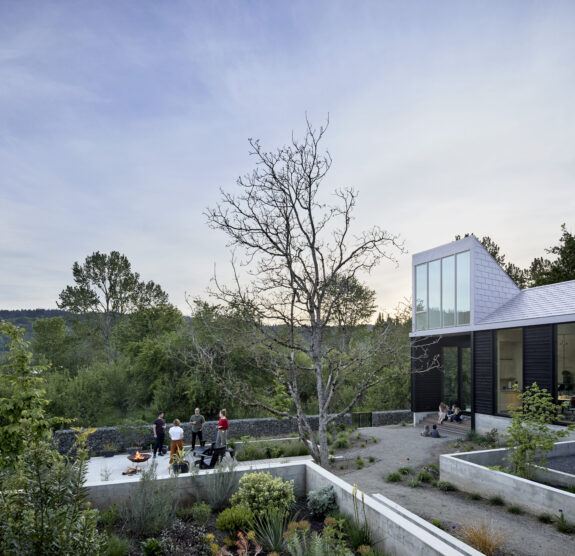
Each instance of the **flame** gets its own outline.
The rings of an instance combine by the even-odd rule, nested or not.
[[[134,456],[134,460],[139,460],[144,459],[139,451],[137,450]]]

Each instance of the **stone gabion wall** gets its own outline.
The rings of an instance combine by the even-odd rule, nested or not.
[[[411,424],[413,419],[413,413],[409,410],[393,410],[395,411],[372,412],[372,426],[382,426],[394,424],[401,424],[403,421],[407,424]]]
[[[99,454],[107,443],[113,443],[119,450],[124,451],[131,447],[138,446],[148,451],[153,441],[153,433],[151,425],[131,427],[100,427],[88,437],[88,445],[93,456]],[[254,419],[231,419],[228,437],[238,440],[241,436],[266,437],[283,436],[298,432],[296,419],[256,418]],[[399,423],[410,420],[412,414],[408,409],[399,411],[377,412],[372,413],[372,426],[380,426]],[[71,453],[74,448],[75,430],[63,430],[54,432],[54,439],[59,452],[63,454]],[[209,421],[205,424],[203,435],[204,440],[210,442],[215,439],[217,421]],[[184,443],[191,444],[192,432],[190,423],[181,423],[184,430]],[[342,423],[348,426],[352,424],[351,414],[346,414],[336,420],[336,424]],[[311,427],[317,430],[318,426],[318,416],[310,416]],[[170,438],[166,433],[166,444]],[[172,426],[168,422],[168,429]]]

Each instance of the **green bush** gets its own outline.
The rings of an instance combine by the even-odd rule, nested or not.
[[[476,493],[470,493],[469,496],[470,499],[475,501],[482,500],[482,496],[480,494]]]
[[[273,508],[288,510],[295,501],[293,480],[288,482],[284,481],[279,477],[272,477],[271,473],[261,472],[249,473],[242,476],[239,482],[239,489],[231,498],[231,504],[244,506],[249,509],[255,514],[259,514]]]
[[[130,542],[128,539],[122,538],[114,534],[112,534],[107,537],[105,544],[105,547],[102,552],[102,556],[123,556],[129,553],[130,547]]]
[[[441,529],[442,529],[442,523],[439,519],[435,518],[431,520],[431,523],[435,526]]]
[[[376,459],[374,456],[369,456],[368,460],[370,463],[374,463]]]
[[[349,434],[345,432],[340,432],[342,433],[339,433],[335,440],[333,444],[334,448],[339,449],[344,449],[349,448],[350,444],[350,439]]]
[[[499,495],[489,498],[489,503],[494,506],[504,506],[505,504],[504,500],[499,496],[497,496]]]
[[[413,469],[410,467],[401,467],[396,471],[402,475],[412,475],[413,473]]]
[[[417,476],[417,480],[423,483],[430,483],[434,479],[433,475],[430,472],[426,471],[421,471]]]
[[[197,522],[200,526],[205,526],[209,520],[212,512],[210,505],[204,502],[200,502],[188,507],[181,508],[177,513],[177,516],[184,521],[193,521]]]
[[[106,510],[99,513],[98,520],[98,525],[103,529],[107,531],[113,528],[117,523],[119,519],[119,516],[117,508],[115,504],[114,504]]]
[[[523,509],[519,506],[515,505],[512,505],[507,508],[507,511],[512,514],[519,515],[523,514],[524,513]]]
[[[422,482],[416,479],[413,479],[407,482],[408,486],[412,488],[417,488],[422,486],[423,484]]]
[[[149,538],[141,543],[141,547],[143,556],[161,556],[162,552],[162,546],[159,540],[155,538]]]
[[[452,491],[456,490],[455,486],[450,483],[451,482],[445,481],[438,481],[436,485],[436,486],[439,490],[446,491]]]
[[[365,464],[364,460],[360,457],[358,456],[356,460],[356,465],[357,469],[362,469],[365,465]]]
[[[401,482],[402,478],[402,474],[400,472],[396,471],[396,472],[389,473],[386,478],[386,481],[391,483],[396,482]]]
[[[238,531],[244,532],[251,528],[251,524],[254,516],[251,510],[243,506],[233,506],[230,508],[224,509],[218,516],[216,522],[216,529],[226,532],[233,538],[235,537]]]
[[[547,513],[543,513],[543,514],[538,515],[538,520],[542,523],[548,523],[546,524],[552,523],[553,519],[551,515]]]
[[[337,503],[334,489],[332,485],[328,485],[317,490],[311,491],[308,493],[307,500],[307,506],[312,516],[317,517],[322,517],[326,515],[331,511],[337,508]]]

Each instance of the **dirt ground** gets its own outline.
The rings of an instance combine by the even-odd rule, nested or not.
[[[568,535],[558,532],[553,524],[542,524],[534,514],[517,515],[509,513],[505,507],[492,506],[486,500],[474,501],[461,492],[443,492],[431,486],[412,488],[407,485],[407,478],[400,483],[388,483],[385,479],[388,474],[406,465],[417,470],[430,463],[439,464],[439,454],[456,452],[452,446],[457,437],[436,439],[420,437],[418,430],[410,426],[393,425],[384,427],[357,429],[362,436],[361,440],[354,439],[354,443],[349,449],[337,451],[336,456],[343,456],[344,460],[336,460],[331,471],[351,484],[357,484],[359,489],[369,494],[380,493],[427,520],[438,519],[445,530],[457,536],[467,524],[486,522],[504,534],[505,540],[499,555],[533,556],[575,556],[575,534]],[[364,469],[357,469],[356,460],[359,455],[365,463]],[[575,522],[575,516],[566,516],[568,521]]]

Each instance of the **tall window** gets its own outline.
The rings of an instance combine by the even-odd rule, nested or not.
[[[561,402],[568,402],[569,406],[562,414],[563,420],[575,420],[575,323],[557,325],[557,373],[558,389],[557,387],[558,399]]]
[[[415,292],[416,330],[420,330],[441,328],[470,324],[470,306],[471,290],[470,253],[467,251],[415,266]]]
[[[521,328],[513,329],[497,330],[497,413],[509,414],[509,407],[519,407],[518,392],[513,388],[516,386],[523,389],[523,375],[522,371],[523,367],[522,354],[523,341]]]

